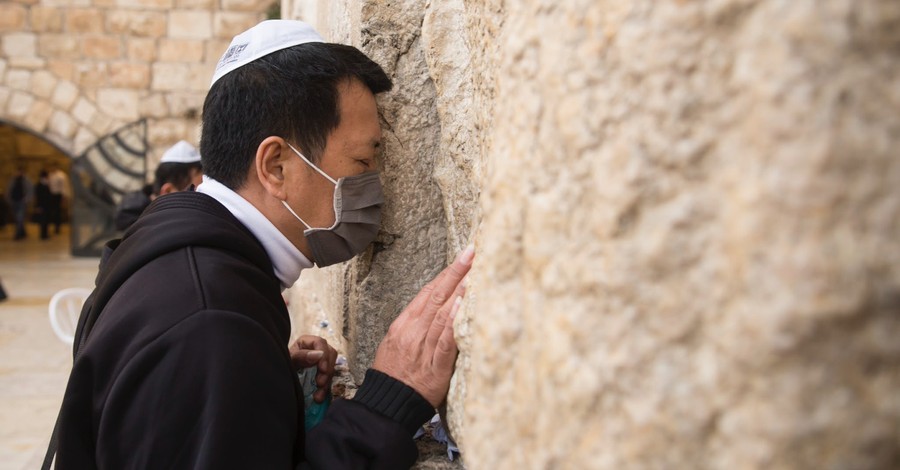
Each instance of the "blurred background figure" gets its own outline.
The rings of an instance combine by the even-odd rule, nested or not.
[[[51,204],[49,216],[50,222],[54,224],[56,234],[60,234],[60,228],[62,221],[62,211],[65,203],[70,196],[70,191],[67,174],[58,167],[53,166],[49,174],[49,188],[51,195]]]
[[[39,175],[39,179],[34,191],[35,195],[35,202],[34,211],[37,221],[40,226],[40,238],[46,241],[49,237],[49,229],[50,219],[55,202],[49,186],[49,174],[47,170],[42,170]]]
[[[129,193],[124,196],[116,211],[115,220],[116,229],[124,231],[133,224],[156,197],[171,193],[189,189],[198,185],[202,182],[202,169],[200,153],[194,146],[183,140],[175,144],[164,153],[156,170],[154,184],[145,186],[140,190]]]
[[[23,167],[18,167],[15,174],[8,183],[6,197],[11,207],[14,218],[15,226],[14,240],[21,240],[27,237],[25,227],[27,206],[33,195],[33,184],[25,174]]]

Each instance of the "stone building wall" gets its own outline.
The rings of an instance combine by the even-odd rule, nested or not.
[[[13,0],[0,3],[0,119],[47,138],[65,152],[75,156],[102,136],[140,118],[148,118],[148,140],[152,163],[172,144],[182,139],[195,143],[199,142],[199,120],[203,102],[216,62],[234,35],[263,19],[273,0]]]
[[[388,200],[385,228],[371,251],[354,262],[303,276],[291,306],[301,326],[326,318],[334,335],[342,336],[358,378],[389,322],[416,291],[470,241],[478,247],[470,290],[456,325],[461,354],[449,402],[449,417],[468,468],[896,468],[900,459],[900,190],[900,6],[893,0],[565,0],[297,1],[285,3],[285,17],[306,15],[331,40],[356,45],[382,64],[395,81],[395,90],[381,99],[386,145],[382,171]]]

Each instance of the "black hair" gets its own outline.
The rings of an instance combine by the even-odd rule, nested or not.
[[[200,145],[204,174],[235,190],[243,185],[260,142],[270,136],[280,136],[292,143],[313,162],[318,162],[328,136],[340,123],[337,86],[344,81],[357,79],[374,94],[391,90],[392,82],[381,67],[356,48],[344,45],[327,43],[307,43],[272,53],[227,73],[213,84],[204,102]]]
[[[191,169],[203,170],[200,162],[187,163],[177,162],[166,162],[159,164],[155,172],[155,181],[153,187],[153,193],[159,195],[162,187],[165,183],[170,183],[180,191],[184,189],[191,183],[192,178]]]

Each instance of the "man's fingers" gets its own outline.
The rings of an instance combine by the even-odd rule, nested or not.
[[[431,293],[429,300],[424,307],[421,314],[421,318],[427,322],[431,322],[439,309],[449,300],[452,292],[457,289],[461,281],[470,270],[474,256],[474,246],[470,245],[457,256],[456,260],[442,272],[442,276],[435,285]]]
[[[453,333],[453,321],[461,305],[462,298],[458,296],[454,302],[437,343],[434,351],[433,364],[436,372],[440,373],[445,372],[449,373],[452,372],[458,353],[458,348]]]
[[[466,287],[465,281],[461,281],[457,286],[451,297],[447,300],[434,317],[431,323],[427,334],[425,343],[428,351],[433,351],[435,346],[443,332],[446,323],[450,321],[449,317],[453,308],[459,308],[457,306],[465,294]]]
[[[295,369],[299,370],[309,367],[316,366],[318,363],[325,355],[323,351],[302,349],[293,354],[292,355],[292,363]]]

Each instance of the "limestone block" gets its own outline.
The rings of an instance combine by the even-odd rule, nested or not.
[[[212,15],[210,11],[194,10],[174,10],[169,13],[168,29],[167,27],[168,36],[172,38],[187,38],[204,39],[212,36]]]
[[[35,100],[32,105],[27,114],[23,119],[24,125],[30,130],[39,133],[43,133],[53,112],[53,108],[49,103],[43,100]]]
[[[161,118],[170,116],[164,93],[152,93],[142,97],[139,107],[140,116],[152,118]]]
[[[147,63],[157,61],[157,53],[156,40],[148,38],[140,38],[130,37],[126,39],[126,55],[129,60]]]
[[[82,49],[82,54],[87,58],[108,60],[118,58],[122,56],[122,41],[119,37],[111,36],[86,36],[81,39]]]
[[[86,149],[97,142],[98,137],[85,127],[80,127],[76,133],[73,143],[74,154],[79,155],[83,153]]]
[[[105,14],[103,10],[90,8],[72,8],[65,11],[65,30],[68,34],[89,33],[95,34],[104,32]]]
[[[82,93],[89,96],[92,100],[96,97],[91,95],[99,87],[107,86],[108,72],[107,62],[99,61],[97,62],[85,62],[79,63],[76,67],[74,83],[82,88]]]
[[[33,96],[28,93],[20,91],[12,91],[11,95],[7,103],[6,115],[15,118],[20,119],[27,115],[35,101]]]
[[[207,90],[214,66],[205,64],[173,63],[167,63],[159,62],[152,65],[152,76],[151,89],[155,91],[201,91],[205,92]]]
[[[58,59],[48,59],[46,62],[45,69],[53,74],[61,80],[72,80],[75,74],[74,73],[75,69],[74,65],[71,61]]]
[[[35,5],[30,8],[30,29],[35,32],[39,33],[52,32],[62,32],[62,12],[58,8]]]
[[[28,70],[12,69],[7,72],[5,79],[5,85],[15,90],[20,90],[30,92],[31,90],[31,79],[33,72]]]
[[[169,91],[181,89],[182,85],[190,81],[190,69],[189,64],[179,63],[169,63],[157,62],[152,65],[152,74],[151,89],[157,91]]]
[[[166,13],[154,11],[114,10],[107,13],[107,32],[114,34],[122,34],[130,36],[157,37],[165,36],[167,33],[167,17]]]
[[[38,40],[38,48],[41,56],[50,58],[71,59],[76,59],[81,57],[81,49],[78,38],[70,35],[62,34],[41,34]]]
[[[210,39],[205,41],[204,51],[204,61],[213,63],[214,64],[218,62],[218,61],[227,49],[229,44],[230,44],[231,38],[226,39]],[[214,70],[214,65],[211,70]],[[210,75],[211,80],[212,75]]]
[[[5,74],[8,66],[8,62],[4,59],[0,58],[0,83],[5,83]]]
[[[58,80],[52,73],[44,70],[40,70],[35,72],[34,72],[31,78],[31,91],[36,97],[45,98],[51,98],[56,88]]]
[[[265,12],[272,3],[270,0],[222,0],[221,4],[222,10],[233,11],[242,11],[258,13]]]
[[[204,41],[196,39],[161,39],[159,45],[159,60],[165,62],[199,62],[203,61],[204,55]]]
[[[123,8],[139,10],[167,10],[173,7],[173,0],[116,0],[116,3],[119,7]]]
[[[129,62],[116,62],[109,64],[108,68],[109,72],[108,79],[110,85],[114,87],[140,89],[149,87],[150,81],[150,69],[149,65],[145,63]]]
[[[182,119],[171,118],[167,119],[153,120],[148,122],[148,143],[151,148],[157,149],[161,152],[179,140],[183,140],[196,141],[192,135],[186,121]]]
[[[138,111],[139,102],[138,91],[127,89],[118,89],[109,88],[97,90],[97,103],[98,109],[112,117],[128,122],[136,120],[139,116]]]
[[[180,9],[188,9],[209,10],[213,10],[218,3],[216,0],[175,0],[175,4],[174,7]]]
[[[68,114],[68,113],[60,111],[54,111],[48,123],[48,130],[68,140],[73,138],[75,136],[79,126],[73,117]]]
[[[257,24],[260,20],[264,19],[260,12],[251,12],[247,13],[243,12],[219,11],[213,13],[213,33],[215,38],[229,39]]]
[[[78,87],[69,81],[59,81],[51,98],[52,104],[59,109],[68,110],[78,97],[79,93]]]
[[[76,120],[81,123],[86,125],[91,123],[97,114],[97,109],[95,105],[88,100],[80,97],[72,109],[71,114],[74,118]]]
[[[43,69],[47,61],[39,57],[29,56],[22,56],[18,57],[9,57],[9,65],[12,67],[31,70],[36,70]]]
[[[195,119],[200,117],[204,100],[206,95],[206,92],[174,92],[165,94],[165,100],[171,116],[176,116],[188,119]]]
[[[87,126],[91,132],[97,135],[103,136],[122,126],[125,122],[116,119],[108,114],[101,112],[96,113]]]
[[[26,32],[7,33],[3,37],[2,46],[4,55],[8,57],[31,57],[35,56],[36,50],[37,37],[34,33]]]
[[[9,3],[0,4],[0,31],[21,31],[25,29],[25,21],[27,13],[26,8],[20,5]]]

